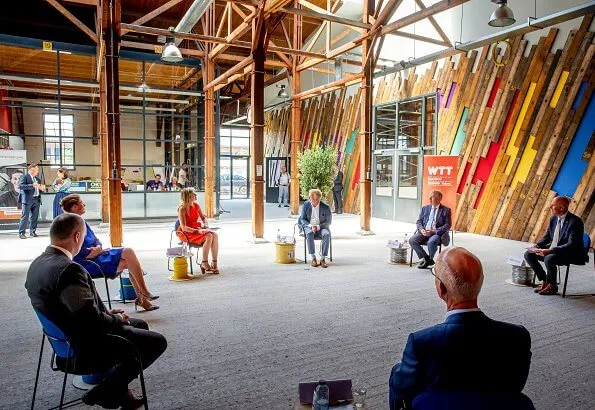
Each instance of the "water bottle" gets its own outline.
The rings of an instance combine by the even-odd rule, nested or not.
[[[403,244],[403,248],[407,248],[408,246],[408,236],[406,233],[404,236]]]
[[[279,243],[281,242],[281,236],[280,229],[278,229],[277,232],[277,238],[276,242]]]
[[[325,380],[320,380],[318,385],[315,390],[313,396],[313,405],[312,410],[329,410],[329,388]]]

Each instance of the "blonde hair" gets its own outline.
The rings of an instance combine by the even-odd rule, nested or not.
[[[190,187],[189,188],[185,188],[181,190],[180,197],[180,206],[185,209],[187,209],[193,204],[194,200],[195,192],[194,188]]]
[[[322,192],[318,189],[311,189],[310,188],[308,197],[310,197],[314,194],[319,198],[323,197],[322,196]]]

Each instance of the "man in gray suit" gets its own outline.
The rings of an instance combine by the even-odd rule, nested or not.
[[[329,205],[321,201],[322,194],[320,190],[312,188],[309,192],[309,200],[304,203],[298,222],[305,235],[308,251],[312,259],[311,265],[314,267],[322,266],[324,268],[328,267],[325,259],[328,253],[330,241],[330,233],[329,228],[332,221],[332,213]],[[316,260],[314,237],[322,238],[322,244],[320,258],[320,263]]]

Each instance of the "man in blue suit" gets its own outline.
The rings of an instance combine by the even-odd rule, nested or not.
[[[449,231],[451,228],[451,209],[441,204],[442,192],[435,190],[430,193],[430,204],[422,207],[419,217],[416,223],[417,227],[417,232],[410,238],[409,243],[418,256],[422,261],[417,267],[421,269],[427,269],[435,263],[433,258],[440,244],[447,245],[450,243]],[[422,248],[425,243],[427,245],[429,254]]]
[[[331,208],[325,203],[321,201],[322,192],[316,188],[309,191],[309,200],[304,203],[298,222],[305,235],[308,251],[312,259],[311,265],[314,267],[322,266],[324,268],[328,267],[325,259],[328,253],[330,241],[330,233],[329,228],[332,221],[332,215]],[[322,239],[321,255],[319,264],[315,254],[315,245],[314,240],[315,236]]]
[[[28,166],[28,172],[20,177],[19,186],[20,191],[18,201],[22,208],[22,215],[19,224],[19,238],[26,239],[25,231],[29,222],[30,237],[38,237],[36,231],[39,213],[39,209],[41,205],[41,191],[45,188],[37,177],[39,170],[37,163]]]
[[[454,247],[446,250],[439,255],[435,268],[435,284],[439,297],[447,304],[446,320],[442,323],[410,334],[403,355],[402,361],[393,367],[389,382],[390,392],[390,410],[399,409],[402,405],[409,406],[415,397],[424,392],[433,391],[457,392],[520,393],[523,389],[529,372],[531,356],[531,343],[530,334],[524,327],[490,319],[478,307],[477,301],[483,281],[482,265],[478,258],[464,248]]]
[[[547,232],[536,244],[533,248],[527,250],[524,256],[526,261],[533,270],[537,278],[544,283],[535,290],[541,295],[553,295],[559,292],[556,279],[558,266],[569,264],[585,265],[586,257],[583,241],[584,225],[581,219],[568,211],[570,201],[566,196],[555,197],[550,207],[552,215]],[[540,263],[540,261],[544,261],[547,271],[547,275]]]

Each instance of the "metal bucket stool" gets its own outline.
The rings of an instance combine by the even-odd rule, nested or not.
[[[512,265],[512,275],[510,279],[506,279],[506,283],[517,286],[525,286],[532,287],[534,282],[534,272],[530,267],[526,266],[522,266]]]
[[[392,248],[391,246],[390,251],[390,258],[389,263],[392,264],[407,264],[407,257],[408,249],[407,247],[399,248]]]

